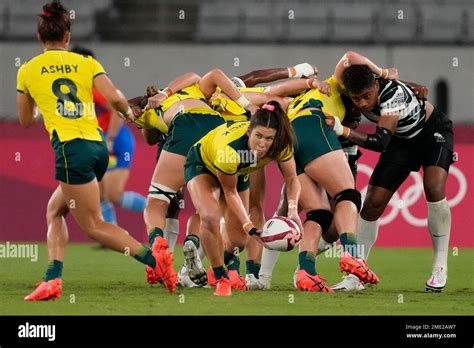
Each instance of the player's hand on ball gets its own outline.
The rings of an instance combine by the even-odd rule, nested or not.
[[[292,209],[289,209],[288,212],[287,217],[289,218],[297,224],[300,229],[300,231],[303,231],[303,228],[301,220],[298,213],[298,209],[296,208]]]

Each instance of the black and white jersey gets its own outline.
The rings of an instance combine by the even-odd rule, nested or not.
[[[418,100],[412,90],[400,81],[392,80],[378,79],[380,86],[377,107],[369,113],[361,113],[369,120],[376,123],[381,115],[397,113],[400,117],[395,131],[394,136],[409,139],[414,137],[422,131],[426,116],[424,100]]]

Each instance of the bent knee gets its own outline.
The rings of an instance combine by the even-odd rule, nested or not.
[[[206,211],[204,212],[200,212],[199,214],[200,218],[200,222],[203,229],[206,230],[219,233],[220,231],[220,216],[219,212],[210,211]]]
[[[364,220],[371,221],[377,220],[383,213],[385,209],[386,205],[386,203],[384,202],[372,200],[365,200],[360,215]]]

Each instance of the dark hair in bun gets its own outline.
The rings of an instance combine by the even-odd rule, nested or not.
[[[70,32],[71,22],[68,11],[65,9],[59,1],[54,1],[43,6],[43,13],[39,15],[38,24],[38,33],[42,42],[54,42],[63,40],[67,32]]]

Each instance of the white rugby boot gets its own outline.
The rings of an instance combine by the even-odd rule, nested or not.
[[[184,265],[178,273],[178,285],[183,286],[181,287],[192,288],[199,287],[199,285],[195,284],[190,278],[188,274],[188,270],[187,269]]]
[[[425,284],[425,289],[428,291],[441,292],[445,288],[447,281],[448,276],[447,275],[447,267],[436,267],[432,272],[430,277],[426,283]]]
[[[183,250],[184,256],[186,269],[187,269],[190,280],[199,286],[205,286],[207,283],[207,274],[200,259],[198,250],[195,245],[192,241],[189,240],[184,243]]]
[[[335,291],[360,291],[365,289],[364,285],[363,284],[359,279],[358,277],[352,274],[349,274],[342,277],[342,281],[335,285],[330,287]]]

